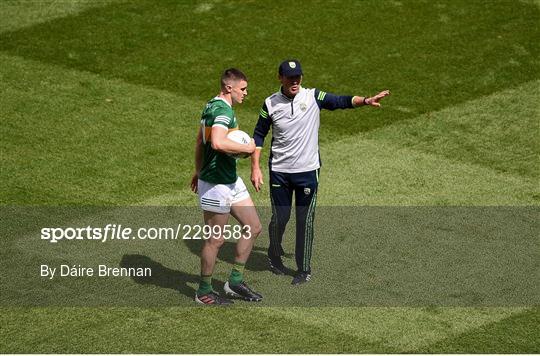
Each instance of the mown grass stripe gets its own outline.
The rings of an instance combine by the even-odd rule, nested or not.
[[[302,319],[291,319],[276,312],[272,315],[267,308],[255,308],[235,307],[231,309],[190,307],[184,308],[145,309],[139,308],[110,308],[106,310],[95,308],[56,308],[54,313],[46,312],[42,309],[5,309],[0,318],[3,325],[8,325],[7,333],[18,337],[8,339],[0,347],[0,351],[7,353],[119,353],[123,352],[160,353],[191,353],[195,349],[204,353],[346,353],[381,350],[379,343],[365,340],[361,335],[353,336],[338,329],[330,329],[304,323]],[[221,342],[223,337],[220,333],[212,333],[206,337],[204,343],[200,343],[200,329],[216,328],[224,328],[237,335],[242,335],[246,338],[239,346]],[[50,328],[51,323],[64,327],[64,333],[58,333],[54,328]],[[182,325],[178,326],[178,320],[183,320]],[[115,334],[114,338],[110,337],[111,331]],[[29,331],[28,324],[33,326]],[[16,340],[24,340],[23,344]],[[275,340],[283,340],[276,344]],[[395,350],[386,348],[389,352]]]
[[[444,339],[415,350],[414,353],[482,353],[486,354],[505,353],[537,353],[540,349],[540,340],[538,337],[540,330],[540,308],[535,308],[518,314],[471,329],[469,329],[459,334],[450,336]]]
[[[476,164],[502,172],[514,173],[526,177],[540,177],[540,142],[537,137],[540,127],[538,101],[540,97],[540,80],[534,80],[512,88],[503,90],[431,113],[418,116],[413,119],[363,134],[362,137],[388,142],[458,161]]]
[[[439,343],[444,344],[444,340],[457,334],[468,332],[474,333],[477,329],[513,316],[523,312],[524,308],[385,308],[363,307],[335,307],[331,308],[269,308],[264,310],[269,314],[273,313],[281,315],[293,320],[302,319],[307,329],[312,326],[335,329],[355,337],[362,337],[367,344],[378,345],[372,352],[427,353],[438,353],[437,349],[430,350],[430,345]],[[474,348],[470,348],[464,353],[472,353]],[[498,344],[494,340],[493,349]],[[506,344],[506,340],[501,343]]]
[[[2,20],[0,23],[0,32],[12,31],[42,23],[63,17],[73,16],[92,8],[107,6],[113,4],[119,4],[123,0],[100,0],[99,2],[87,1],[70,1],[70,2],[54,0],[24,1],[25,2],[9,0],[0,2],[0,12],[2,15]]]
[[[2,204],[97,204],[118,205],[134,203],[170,192],[174,194],[175,204],[196,204],[196,196],[189,192],[189,181],[193,165],[192,158],[178,161],[173,153],[188,152],[193,149],[193,143],[204,101],[193,101],[168,92],[126,83],[120,80],[108,80],[97,75],[0,54],[2,80],[0,84],[2,99],[0,120],[7,140],[2,140],[2,169],[0,175],[3,183],[0,192]],[[177,120],[179,111],[190,117],[185,120]],[[30,167],[28,161],[34,162]]]
[[[321,145],[321,154],[325,163],[324,180],[332,183],[319,186],[319,205],[345,205],[349,206],[368,205],[398,205],[402,206],[427,205],[522,205],[537,204],[540,200],[540,193],[536,180],[510,173],[503,173],[476,164],[460,162],[437,155],[418,151],[412,148],[403,147],[397,142],[389,142],[382,140],[355,138],[349,138],[327,145]]]
[[[123,204],[150,200],[162,204],[195,204],[198,198],[188,190],[193,155],[182,154],[193,149],[191,120],[197,123],[208,92],[215,93],[218,68],[233,64],[247,69],[255,90],[245,105],[246,126],[253,125],[259,105],[275,84],[267,75],[285,55],[260,37],[276,32],[272,24],[256,36],[246,36],[242,47],[218,63],[200,43],[213,43],[212,5],[144,2],[95,10],[0,36],[0,46],[11,53],[62,66],[27,65],[33,61],[2,63],[2,117],[12,121],[4,126],[9,146],[2,145],[2,183],[2,204]],[[496,163],[473,162],[461,152],[442,154],[433,148],[433,139],[416,128],[405,136],[419,134],[426,147],[400,147],[399,134],[387,142],[378,138],[355,137],[349,141],[334,141],[341,135],[353,135],[408,119],[418,120],[417,112],[434,112],[538,77],[538,2],[493,2],[487,7],[481,3],[459,1],[445,5],[420,3],[404,7],[395,2],[372,3],[377,10],[358,27],[358,16],[369,3],[346,4],[348,12],[333,16],[339,3],[318,2],[312,7],[325,16],[312,14],[320,26],[313,27],[281,17],[279,32],[298,26],[316,31],[305,35],[313,40],[299,41],[297,50],[309,79],[337,82],[342,93],[373,92],[388,84],[395,94],[383,104],[383,110],[336,111],[321,130],[322,150],[332,150],[325,161],[328,168],[322,201],[339,204],[530,204],[538,201],[537,174],[528,175],[525,164],[537,165],[537,160],[514,161],[520,164],[503,163],[508,146],[478,145],[469,147],[473,157],[478,146],[493,147]],[[18,310],[2,321],[9,350],[52,352],[194,352],[231,352],[217,334],[210,335],[201,347],[194,325],[229,329],[246,341],[232,352],[361,352],[365,350],[418,350],[418,343],[432,341],[513,312],[506,309],[478,309],[418,308],[390,315],[380,310],[369,316],[368,308],[288,308],[262,309],[233,310],[229,312],[200,310],[119,308],[95,309],[46,309]],[[245,19],[257,23],[281,9],[272,4],[253,3],[223,14],[234,24],[245,26]],[[158,263],[181,264],[168,274],[177,277],[198,264],[194,248],[185,253],[160,251]],[[348,28],[359,34],[373,29],[383,45],[367,48],[362,41],[353,41],[345,48],[331,41]],[[178,294],[178,284],[145,287]],[[10,2],[18,8],[11,13],[37,18],[24,10],[25,2]],[[178,48],[177,36],[191,31],[197,34]],[[406,43],[397,34],[419,27],[422,33],[412,34]],[[270,288],[264,273],[256,273],[257,287]],[[54,137],[27,135],[23,124]],[[480,343],[474,330],[465,343],[473,348]],[[130,86],[117,80],[101,81],[102,77],[119,78],[145,86]],[[66,129],[85,134],[72,140],[62,134]],[[349,73],[362,73],[362,82],[339,71],[346,66]],[[433,136],[452,141],[449,131],[442,129]],[[253,261],[260,261],[264,240],[260,239]],[[228,272],[222,263],[215,276],[224,280]],[[162,58],[173,59],[175,65],[163,71]],[[414,58],[414,65],[403,71],[403,58]],[[235,49],[234,38],[221,43],[222,48]],[[253,195],[257,203],[268,202],[268,194]],[[487,328],[488,341],[497,343],[496,332]],[[500,345],[514,343],[511,330]],[[129,54],[123,49],[127,32],[131,44]],[[315,251],[319,264],[324,262],[324,251]],[[240,174],[249,176],[249,164],[240,167]],[[520,149],[511,151],[522,157],[533,157]],[[364,53],[361,60],[349,58],[351,53]],[[157,26],[147,18],[160,18],[163,26]],[[539,349],[534,344],[524,342],[532,353]],[[155,132],[158,145],[145,137]],[[455,130],[459,136],[467,133],[467,126]],[[311,43],[323,41],[331,46],[317,47]],[[274,316],[280,312],[291,313],[286,319]],[[26,25],[15,16],[16,29]],[[291,15],[304,5],[292,4]],[[149,85],[168,91],[146,91]],[[55,2],[63,11],[71,4]],[[512,325],[501,324],[500,331],[512,329]],[[487,138],[495,143],[499,137],[490,133]],[[117,141],[118,137],[133,137],[125,143]],[[434,89],[418,96],[419,88]],[[494,27],[506,29],[499,37]],[[236,318],[248,314],[248,323]],[[102,102],[115,103],[104,109]],[[528,115],[518,107],[517,115]],[[316,58],[317,70],[309,58]],[[32,239],[25,247],[35,247]],[[67,260],[59,250],[59,260]],[[139,293],[141,285],[131,286]],[[66,78],[64,71],[76,75]],[[186,321],[178,329],[178,320]],[[66,66],[80,71],[66,71]]]

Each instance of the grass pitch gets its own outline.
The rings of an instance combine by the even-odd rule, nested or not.
[[[193,167],[192,148],[202,106],[217,91],[217,77],[225,67],[238,66],[250,77],[248,101],[236,110],[242,129],[252,132],[263,98],[277,90],[276,67],[283,58],[296,57],[304,64],[304,85],[342,94],[372,94],[387,87],[394,93],[384,101],[382,110],[364,109],[322,113],[321,148],[323,162],[319,206],[537,206],[539,198],[539,70],[540,8],[537,2],[400,1],[324,2],[114,2],[7,1],[0,4],[0,77],[2,141],[0,201],[3,206],[54,206],[197,205],[187,186]],[[299,305],[255,308],[243,305],[227,310],[192,307],[9,307],[3,298],[0,352],[129,353],[148,352],[190,353],[327,352],[468,352],[538,353],[539,299],[523,306],[475,307],[303,307]],[[1,234],[3,272],[19,260],[40,263],[44,252],[16,235]],[[181,243],[173,249],[154,253],[151,257],[173,272],[197,276],[196,254]],[[267,288],[281,291],[286,299],[288,284],[253,266],[248,266],[248,278]],[[313,264],[333,264],[325,259],[325,248],[335,243],[321,238],[314,243],[317,254]],[[11,289],[17,276],[2,273],[3,295],[40,291]],[[188,303],[189,296],[167,287],[155,288],[157,295],[172,296]],[[267,185],[261,194],[251,193],[259,206],[269,206]],[[218,266],[218,279],[224,279],[230,264],[224,258]],[[149,287],[132,283],[128,287],[144,297]],[[246,181],[249,173],[247,162],[240,162],[240,172]],[[257,241],[259,252],[266,246],[266,233]],[[289,253],[293,244],[290,232],[286,238]],[[314,279],[313,290],[324,281]]]

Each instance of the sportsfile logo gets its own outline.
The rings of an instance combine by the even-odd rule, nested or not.
[[[185,240],[218,239],[233,239],[237,240],[242,238],[247,239],[251,238],[251,226],[229,225],[220,226],[179,224],[174,227],[142,227],[135,229],[118,224],[108,224],[103,227],[94,227],[90,226],[82,227],[45,227],[41,229],[41,240],[46,240],[53,244],[63,240],[74,241],[79,240],[91,240],[104,242],[112,240],[122,241],[137,240],[176,240],[181,239]]]

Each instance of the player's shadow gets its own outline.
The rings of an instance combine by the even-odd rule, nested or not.
[[[245,267],[248,271],[264,271],[268,270],[268,264],[267,249],[262,247],[254,246]],[[218,259],[231,264],[234,264],[236,240],[230,241],[226,240],[220,249],[218,256]],[[204,240],[183,240],[190,251],[190,252],[199,257]]]
[[[154,285],[163,288],[173,289],[190,298],[193,298],[196,290],[188,284],[196,286],[198,285],[200,278],[198,275],[190,274],[168,268],[146,256],[137,254],[132,254],[130,255],[123,255],[120,264],[121,267],[130,268],[150,268],[152,272],[151,276],[142,277],[136,276],[131,277],[134,282],[145,285]],[[213,280],[214,286],[223,289],[224,282]]]

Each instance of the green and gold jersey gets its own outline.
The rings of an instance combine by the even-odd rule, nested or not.
[[[208,102],[202,114],[201,123],[201,127],[203,138],[204,151],[203,152],[203,162],[199,177],[203,181],[216,184],[231,184],[237,181],[236,159],[231,157],[224,153],[219,152],[213,149],[211,145],[211,132],[213,126],[221,126],[229,131],[238,130],[238,124],[232,107],[223,99],[216,97]]]

